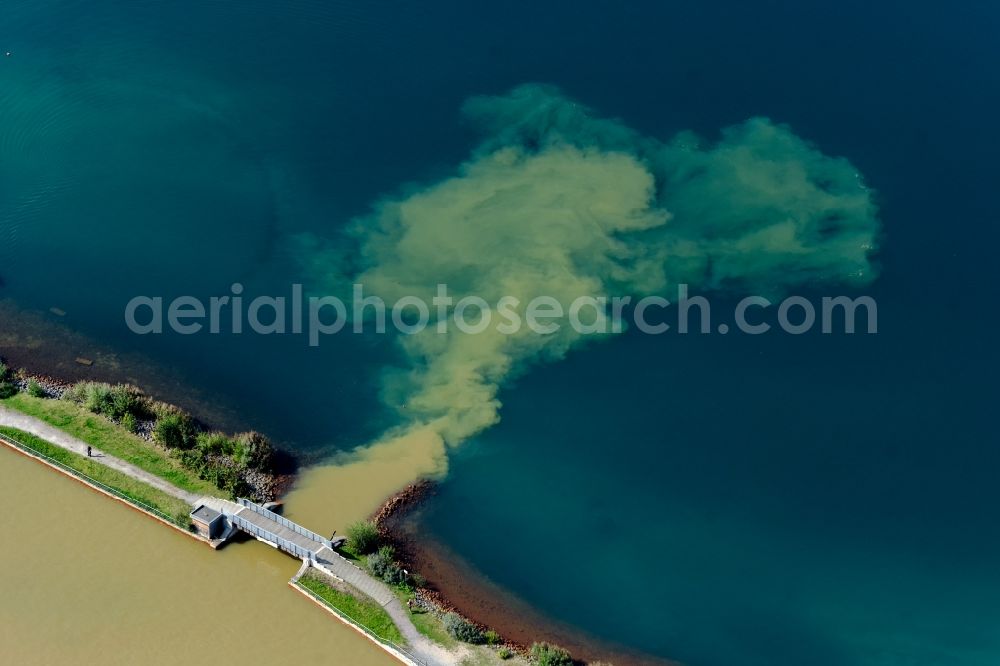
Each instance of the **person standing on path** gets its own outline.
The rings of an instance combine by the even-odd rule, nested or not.
[[[92,447],[89,445],[87,445],[86,449],[86,453],[88,458],[92,457]]]

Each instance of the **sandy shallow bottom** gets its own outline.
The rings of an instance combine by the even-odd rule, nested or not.
[[[135,384],[152,396],[179,406],[217,428],[232,431],[241,430],[241,420],[235,407],[222,402],[219,397],[203,391],[171,368],[137,353],[121,353],[71,328],[64,319],[51,313],[22,309],[11,299],[0,298],[0,353],[12,368],[29,368],[33,373],[46,375],[68,382],[86,380]],[[93,365],[83,365],[76,359],[87,359]]]

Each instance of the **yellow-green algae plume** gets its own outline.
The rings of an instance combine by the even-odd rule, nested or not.
[[[685,131],[666,141],[642,135],[618,120],[604,119],[550,87],[526,84],[502,96],[472,98],[463,109],[466,119],[483,132],[482,142],[448,178],[424,185],[410,185],[374,204],[370,213],[353,221],[347,237],[298,236],[294,247],[318,289],[343,294],[352,282],[391,304],[403,296],[418,296],[429,304],[443,282],[454,300],[477,295],[493,306],[505,295],[518,298],[521,310],[536,295],[554,296],[565,308],[578,296],[667,294],[681,282],[700,292],[733,291],[777,294],[798,286],[829,284],[864,285],[877,275],[871,259],[880,230],[873,194],[849,160],[826,155],[783,125],[758,117],[723,130],[713,144]],[[539,335],[523,326],[515,334],[501,334],[494,324],[481,334],[439,333],[433,325],[422,332],[398,338],[409,367],[385,372],[384,401],[398,409],[402,425],[378,442],[355,453],[347,465],[308,472],[304,487],[344,484],[344,471],[370,466],[384,480],[369,485],[368,498],[353,500],[371,508],[393,489],[419,475],[445,475],[448,449],[499,421],[499,387],[534,363],[557,360],[588,337],[565,325],[552,335]],[[357,246],[361,264],[343,249]]]

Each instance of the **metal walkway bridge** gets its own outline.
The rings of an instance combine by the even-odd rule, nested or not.
[[[248,500],[240,498],[235,502],[224,502],[230,506],[219,509],[230,521],[234,527],[295,557],[307,561],[313,566],[348,583],[374,599],[381,605],[399,604],[398,599],[387,586],[376,580],[335,551],[334,547],[342,543],[342,538],[335,543],[291,521]]]
[[[319,553],[326,555],[328,550],[332,554],[333,545],[331,541],[249,500],[241,498],[234,503],[237,508],[231,513],[223,512],[235,527],[267,543],[300,559],[314,561]]]
[[[340,538],[333,542],[251,501],[242,498],[234,502],[217,498],[206,497],[199,500],[198,504],[206,506],[222,514],[228,520],[227,533],[222,540],[229,538],[236,529],[244,532],[307,563],[322,572],[342,580],[372,598],[383,607],[401,630],[408,643],[418,645],[424,642],[410,620],[408,611],[404,609],[399,599],[387,585],[368,574],[333,549],[344,541]],[[425,656],[419,661],[436,661]]]

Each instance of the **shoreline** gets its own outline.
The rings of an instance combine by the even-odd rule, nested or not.
[[[610,661],[619,666],[678,666],[677,662],[640,653],[627,647],[596,638],[583,630],[545,614],[509,590],[499,585],[445,545],[429,537],[419,524],[421,508],[435,493],[436,483],[427,478],[409,484],[386,499],[371,516],[384,539],[396,549],[399,560],[410,570],[418,572],[426,578],[427,584],[420,590],[425,601],[445,612],[454,612],[484,629],[496,631],[506,645],[526,656],[533,642],[544,641],[567,649],[577,662]]]
[[[129,384],[141,387],[146,394],[189,412],[199,421],[224,431],[235,432],[241,429],[242,424],[235,407],[214,396],[210,396],[177,371],[137,352],[121,352],[70,327],[66,322],[73,314],[54,315],[50,312],[22,308],[0,291],[0,321],[5,322],[0,332],[0,351],[12,369],[27,368],[32,376],[62,386],[68,386],[80,381],[94,381]]]
[[[334,609],[321,601],[299,584],[297,580],[294,578],[288,582],[288,586],[309,601],[333,617],[342,624],[354,631],[401,663],[408,666],[418,666],[414,661],[390,646],[379,640],[353,622],[344,617]]]
[[[386,541],[396,546],[401,562],[426,578],[427,584],[419,589],[418,596],[426,603],[444,612],[455,612],[485,630],[493,630],[502,637],[502,643],[522,656],[527,656],[532,643],[543,641],[565,647],[577,661],[613,660],[618,665],[675,664],[669,661],[637,653],[626,647],[597,639],[583,630],[548,616],[491,580],[443,544],[428,538],[424,532],[417,536],[420,507],[434,493],[435,483],[427,479],[411,482],[387,496],[371,516]],[[146,389],[143,379],[155,370],[150,363],[139,361],[141,380],[130,372],[132,360],[103,350],[93,355],[99,361],[91,365],[82,365],[74,361],[81,348],[98,350],[104,348],[60,324],[33,313],[36,328],[44,329],[44,338],[33,337],[29,344],[1,344],[12,340],[0,338],[0,344],[12,367],[28,368],[26,376],[63,389],[79,380],[128,382]],[[301,469],[310,463],[297,453],[282,449],[281,453],[294,472],[276,473],[274,481],[275,500],[282,502],[293,487]],[[16,447],[11,447],[102,493],[162,522],[161,518],[124,499],[119,498]],[[205,425],[204,415],[211,412],[196,391],[183,404]],[[51,332],[62,342],[73,341],[74,345],[56,352],[49,336]],[[154,382],[154,390],[172,405],[174,391],[159,392],[159,382]],[[228,428],[236,424],[231,412],[223,420]],[[168,382],[183,393],[179,379]],[[0,299],[0,313],[11,305]]]
[[[236,407],[215,395],[208,394],[176,371],[137,352],[118,352],[109,346],[73,329],[61,319],[69,315],[22,308],[8,296],[0,295],[0,320],[6,323],[0,331],[0,356],[13,371],[25,370],[26,376],[61,391],[81,381],[131,385],[139,388],[147,397],[181,409],[191,415],[206,431],[213,430],[228,433],[242,432],[247,429]],[[302,468],[315,462],[310,456],[291,451],[279,441],[272,440],[275,467],[270,482],[275,500],[284,497],[294,486]]]
[[[130,508],[212,548],[212,543],[194,532],[184,529],[180,526],[150,511],[133,501],[104,489],[96,483],[47,460],[40,454],[31,451],[16,444],[0,433],[0,443],[10,450],[35,461],[71,479],[92,490],[121,503]]]

